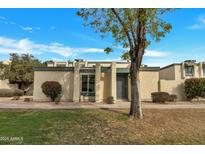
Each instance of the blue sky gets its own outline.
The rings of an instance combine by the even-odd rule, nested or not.
[[[15,52],[20,53],[25,53],[29,52],[42,61],[51,59],[59,61],[70,60],[77,58],[87,59],[85,60],[119,61],[121,55],[124,50],[119,46],[114,48],[114,52],[108,55],[103,52],[104,48],[113,44],[113,39],[109,36],[103,39],[89,27],[83,27],[81,18],[76,15],[76,9],[0,9],[0,60],[7,60],[9,57],[9,53]],[[142,63],[152,66],[164,66],[169,64],[183,61],[187,59],[194,59],[198,61],[205,61],[205,9],[178,9],[171,13],[166,14],[163,18],[167,21],[171,23],[173,27],[172,31],[168,34],[161,41],[157,43],[153,41],[147,50]]]

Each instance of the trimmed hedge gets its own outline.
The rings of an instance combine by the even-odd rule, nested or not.
[[[18,89],[0,89],[0,97],[9,97],[18,96],[22,96],[23,95],[23,91]]]
[[[163,103],[167,101],[169,101],[169,93],[165,92],[153,92],[152,94],[151,92],[152,101],[155,102]]]
[[[185,84],[185,94],[187,98],[188,99],[190,100],[194,98],[200,97],[205,98],[205,78],[193,78],[191,79],[186,79]]]
[[[58,83],[60,82],[52,81],[47,81],[43,83],[41,87],[43,92],[47,97],[51,98],[51,102],[52,101],[54,102],[60,95],[62,91],[62,88],[60,84]]]
[[[177,100],[177,96],[173,94],[169,95],[169,101],[171,102],[175,102]]]
[[[152,101],[155,102],[163,103],[167,101],[174,102],[177,100],[177,96],[173,94],[169,95],[169,93],[165,92],[153,92],[152,94],[151,92]]]

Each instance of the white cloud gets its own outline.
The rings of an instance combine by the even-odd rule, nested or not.
[[[164,57],[168,55],[168,52],[164,52],[152,50],[147,50],[146,49],[145,54],[144,56],[149,57]]]
[[[197,23],[196,23],[191,26],[187,27],[188,29],[193,30],[205,29],[205,16],[204,15],[200,15],[197,19]]]
[[[164,67],[170,64],[171,63],[165,62],[147,62],[145,63],[144,64],[151,67]]]
[[[150,50],[145,50],[145,52],[144,56],[149,57],[157,57],[155,58],[160,57],[165,57],[170,53],[165,51]],[[124,50],[125,51],[129,51],[129,48],[118,47],[114,47],[117,49]]]
[[[201,22],[201,23],[205,24],[205,18],[200,20]]]
[[[195,24],[189,27],[187,28],[191,30],[196,30],[205,28],[205,26],[203,25],[197,24]]]
[[[33,42],[26,38],[18,40],[10,39],[11,38],[0,37],[0,53],[6,54],[11,53],[15,53],[13,52],[20,53],[28,53],[36,55],[36,54],[49,53],[55,53],[64,57],[72,57],[77,55],[81,53],[100,53],[105,51],[103,49],[95,48],[74,48],[67,46],[64,45],[60,43],[54,42],[56,43],[46,44],[41,44]]]
[[[93,53],[100,52],[104,52],[104,49],[94,48],[74,48],[75,51],[80,52]]]
[[[170,59],[165,58],[167,59],[163,58],[154,59],[148,58],[150,59],[143,59],[143,60],[142,64],[147,65],[151,67],[163,67],[169,65],[173,63],[173,61],[174,60]]]
[[[33,28],[30,26],[25,26],[19,25],[19,24],[12,21],[7,20],[5,17],[1,16],[0,17],[0,22],[4,24],[16,25],[17,27],[22,29],[23,30],[28,32],[31,33],[35,30],[39,30],[42,28],[39,27]],[[55,27],[50,27],[53,28],[55,29]]]
[[[205,24],[205,16],[204,15],[200,15],[198,18],[198,21]]]
[[[30,33],[32,33],[33,28],[28,26],[26,27],[21,26],[22,29]]]
[[[61,61],[64,62],[66,60],[64,59],[52,57],[51,60],[61,62]]]

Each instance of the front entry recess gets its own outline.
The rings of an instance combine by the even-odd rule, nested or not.
[[[117,76],[117,88],[116,86],[117,90],[117,99],[128,99],[128,74],[122,73],[118,73]]]

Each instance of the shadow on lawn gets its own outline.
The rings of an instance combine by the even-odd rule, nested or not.
[[[101,107],[100,110],[110,111],[111,112],[123,115],[123,116],[127,116],[128,118],[129,114],[124,111],[126,110],[113,109]]]

